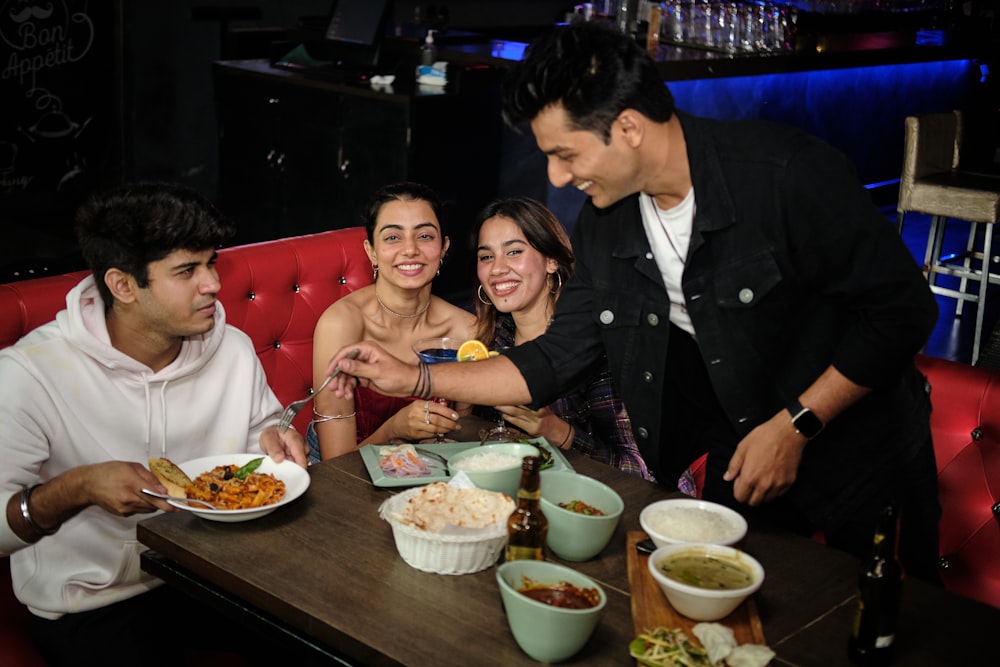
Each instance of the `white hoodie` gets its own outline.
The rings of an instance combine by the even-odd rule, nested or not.
[[[92,277],[86,278],[67,294],[67,309],[58,313],[56,320],[34,330],[14,346],[0,351],[0,499],[5,503],[25,485],[44,482],[78,466],[107,461],[134,461],[146,466],[149,456],[164,456],[178,462],[220,453],[260,451],[259,434],[279,419],[281,407],[269,386],[249,337],[226,324],[223,307],[218,303],[212,331],[185,340],[176,361],[158,372],[111,347],[102,302]],[[4,515],[0,520],[0,554],[10,554],[14,592],[35,614],[49,618],[105,606],[151,589],[161,582],[140,571],[138,554],[146,548],[136,541],[135,525],[150,514],[119,518],[93,505],[64,523],[56,534],[29,546],[13,533]]]

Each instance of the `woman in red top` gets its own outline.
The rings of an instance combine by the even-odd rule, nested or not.
[[[334,302],[320,317],[315,328],[313,347],[314,387],[326,378],[328,361],[338,349],[362,340],[373,340],[399,358],[418,361],[411,346],[421,339],[446,336],[464,340],[472,338],[475,318],[469,313],[432,294],[431,286],[450,244],[440,221],[440,202],[432,190],[417,183],[399,183],[383,187],[374,194],[366,213],[367,238],[363,245],[372,263],[375,283],[359,289]],[[392,440],[419,441],[456,429],[459,414],[467,411],[467,406],[455,406],[429,401],[385,397],[370,391],[360,389],[352,399],[337,398],[332,392],[321,392],[313,402],[314,416],[308,437],[314,462],[346,453],[366,443],[386,443]]]

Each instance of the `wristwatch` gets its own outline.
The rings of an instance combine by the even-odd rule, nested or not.
[[[824,426],[823,422],[809,409],[802,406],[798,399],[792,399],[787,408],[792,418],[792,424],[796,431],[808,440],[815,438],[823,430]]]

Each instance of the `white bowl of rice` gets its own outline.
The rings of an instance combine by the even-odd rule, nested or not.
[[[719,504],[694,498],[673,498],[655,502],[643,508],[639,517],[640,525],[657,547],[675,544],[711,544],[731,546],[737,544],[745,537],[747,530],[747,523],[744,517],[734,510]]]
[[[470,487],[464,487],[459,483],[436,482],[426,486],[409,489],[384,501],[379,509],[379,516],[390,524],[398,552],[406,563],[421,571],[452,575],[478,572],[495,564],[507,541],[507,520],[514,508],[514,501],[504,494]]]
[[[453,474],[463,471],[478,488],[505,493],[512,498],[516,498],[520,480],[523,458],[527,456],[539,456],[539,449],[533,445],[524,443],[496,443],[470,448],[456,454],[449,458],[449,468]]]

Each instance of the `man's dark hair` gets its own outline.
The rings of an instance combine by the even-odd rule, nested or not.
[[[630,108],[657,122],[665,122],[673,116],[674,100],[651,57],[630,37],[598,23],[576,23],[558,27],[539,38],[528,47],[524,59],[512,68],[504,84],[504,119],[512,128],[531,121],[546,107],[558,103],[564,108],[574,129],[594,132],[608,141],[612,125],[622,110]]]
[[[391,201],[425,201],[431,206],[441,230],[441,241],[443,245],[446,234],[445,223],[442,213],[442,203],[436,192],[428,186],[419,183],[409,182],[400,182],[381,187],[371,197],[364,215],[364,222],[368,241],[373,244],[376,221],[383,205]]]
[[[84,258],[93,274],[106,308],[111,308],[113,298],[103,278],[109,269],[116,268],[134,277],[139,287],[144,288],[149,285],[148,265],[160,260],[177,250],[200,251],[216,248],[232,239],[235,234],[235,225],[222,215],[208,199],[188,188],[176,184],[150,182],[125,184],[95,195],[80,207],[76,215],[76,235]]]

